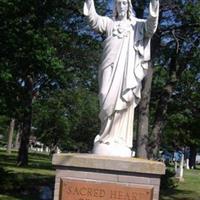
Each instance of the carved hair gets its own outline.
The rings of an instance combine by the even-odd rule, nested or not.
[[[127,18],[127,19],[131,20],[132,17],[135,17],[135,11],[133,9],[132,5],[131,0],[127,0],[128,5]],[[116,4],[117,0],[114,0],[113,14],[113,18],[116,20],[118,17],[118,13]]]

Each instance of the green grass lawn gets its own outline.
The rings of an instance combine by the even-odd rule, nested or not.
[[[0,175],[0,200],[38,200],[39,198],[40,191],[43,186],[47,186],[53,190],[54,184],[55,175],[55,171],[51,164],[51,158],[49,155],[40,153],[29,153],[29,167],[17,167],[16,162],[17,152],[13,152],[10,156],[4,151],[0,149],[0,166],[7,172]]]
[[[4,151],[0,149],[0,167],[3,167],[8,173],[2,177],[0,170],[0,200],[39,200],[39,195],[41,187],[45,185],[50,187],[53,191],[54,184],[55,172],[51,164],[51,158],[49,155],[37,153],[29,153],[29,167],[16,167],[16,159],[17,153],[13,152],[10,156]],[[195,170],[184,170],[184,182],[180,182],[175,189],[167,190],[162,190],[161,195],[161,200],[200,200],[200,166]]]
[[[161,200],[200,200],[200,166],[197,166],[197,169],[193,170],[184,170],[184,181],[178,183],[178,186],[174,189],[169,190],[165,190],[161,192]]]

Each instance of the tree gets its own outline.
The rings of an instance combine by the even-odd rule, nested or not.
[[[27,165],[28,161],[28,152],[29,138],[31,133],[33,104],[33,100],[37,99],[38,94],[42,95],[43,100],[50,98],[52,85],[58,85],[58,89],[62,89],[67,86],[72,90],[79,87],[81,85],[92,90],[96,90],[94,79],[95,65],[97,59],[98,51],[94,51],[100,46],[92,33],[94,43],[89,39],[91,35],[85,26],[85,22],[81,13],[82,7],[79,1],[70,2],[68,1],[37,1],[29,0],[27,1],[17,0],[2,1],[2,11],[1,20],[3,23],[1,34],[2,38],[1,45],[1,67],[0,69],[2,73],[0,78],[1,86],[0,90],[3,97],[1,101],[5,102],[5,109],[9,107],[11,111],[10,117],[15,116],[22,128],[21,141],[18,157],[18,165]],[[64,119],[59,118],[60,128],[63,126],[63,131],[65,128]],[[89,48],[93,46],[93,49]]]
[[[8,133],[7,135],[9,123],[9,118],[5,115],[0,115],[0,137],[1,137],[0,141],[0,145],[4,147],[7,145],[8,137]]]
[[[8,108],[11,105],[14,114],[22,126],[22,130],[21,141],[18,158],[18,165],[26,165],[28,161],[28,148],[32,117],[32,102],[34,86],[43,75],[48,74],[50,78],[63,66],[61,61],[57,55],[57,51],[55,47],[45,34],[45,23],[48,18],[48,14],[50,14],[50,8],[44,8],[50,6],[48,0],[45,4],[41,4],[42,2],[38,1],[37,3],[33,1],[17,1],[12,0],[8,1],[3,1],[1,19],[3,23],[1,34],[2,38],[1,43],[1,70],[5,70],[4,75],[1,80],[2,82],[2,89],[1,91],[6,98],[5,102]],[[45,12],[40,12],[43,7]],[[52,30],[52,35],[56,33]],[[6,96],[8,92],[9,96]]]
[[[97,96],[88,90],[83,88],[77,88],[72,91],[70,87],[57,90],[51,91],[49,98],[45,98],[41,95],[33,105],[34,110],[33,115],[33,125],[36,129],[35,134],[38,140],[45,144],[46,146],[50,147],[51,152],[55,152],[58,146],[62,151],[88,152],[92,146],[92,142],[98,128],[98,113]]]
[[[169,103],[173,97],[173,94],[176,90],[177,84],[181,78],[182,74],[187,68],[187,66],[191,64],[197,53],[198,44],[199,40],[199,31],[198,33],[199,26],[199,22],[198,24],[199,17],[197,8],[199,7],[199,2],[195,1],[191,2],[174,2],[168,1],[161,4],[160,15],[160,23],[153,45],[154,53],[153,58],[156,54],[155,60],[155,64],[159,67],[163,67],[166,71],[165,76],[162,80],[162,85],[158,85],[161,81],[159,76],[157,79],[155,72],[154,74],[153,85],[152,90],[151,111],[151,119],[149,128],[148,144],[147,153],[149,158],[157,157],[161,142],[161,136],[163,132],[164,128],[166,124],[168,107]],[[142,99],[141,105],[143,105],[143,101],[146,99]],[[151,79],[151,75],[149,78],[147,75],[147,79]],[[144,123],[140,121],[139,123]],[[147,113],[147,109],[145,112]]]
[[[199,111],[199,106],[200,96],[199,94],[200,84],[198,75],[200,70],[199,65],[199,57],[196,57],[196,60],[194,57],[192,68],[189,68],[183,72],[182,76],[177,86],[176,92],[173,96],[173,100],[169,104],[169,112],[168,121],[166,125],[166,128],[164,140],[161,142],[165,145],[176,147],[190,147],[190,167],[195,167],[195,161],[196,155],[200,142],[200,138],[198,133],[200,120]]]
[[[15,119],[11,119],[11,120],[8,133],[8,137],[7,150],[8,154],[11,154],[11,150],[13,141],[13,137],[15,124]]]
[[[152,38],[152,50],[151,48],[152,56],[152,60],[149,64],[147,74],[143,81],[143,85],[141,95],[141,100],[138,106],[137,112],[138,114],[136,115],[138,119],[137,120],[136,143],[136,156],[142,158],[147,158],[149,149],[148,151],[149,126],[150,121],[149,118],[150,113],[149,112],[149,108],[151,92],[151,86],[152,82],[153,74],[154,56],[155,58],[157,51],[160,41],[160,39],[157,35]],[[145,18],[145,14],[144,12],[148,5],[145,1],[134,1],[133,4],[136,9],[135,8],[136,14],[137,18]]]

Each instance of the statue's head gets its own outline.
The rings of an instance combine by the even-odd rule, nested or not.
[[[120,19],[125,17],[130,20],[131,18],[131,16],[135,16],[132,8],[131,0],[113,0],[115,1],[114,3],[113,16],[115,20]]]

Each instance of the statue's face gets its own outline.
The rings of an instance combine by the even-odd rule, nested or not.
[[[128,1],[126,0],[116,0],[116,7],[118,15],[119,20],[120,18],[124,18],[126,16],[127,18],[128,8]]]

